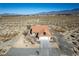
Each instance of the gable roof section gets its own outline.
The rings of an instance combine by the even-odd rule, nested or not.
[[[32,32],[38,33],[43,35],[43,31],[44,33],[45,31],[47,36],[51,36],[51,34],[50,33],[47,25],[33,25],[32,28]]]

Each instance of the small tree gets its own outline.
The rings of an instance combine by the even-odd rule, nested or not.
[[[27,25],[27,29],[31,29],[31,25]]]

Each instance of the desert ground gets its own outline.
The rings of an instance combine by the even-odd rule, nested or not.
[[[79,16],[77,15],[20,15],[16,16],[0,16],[0,55],[6,55],[10,49],[21,48],[28,49],[28,48],[32,49],[36,49],[40,47],[40,44],[38,40],[34,37],[29,34],[30,27],[33,25],[39,24],[42,25],[48,25],[49,29],[50,32],[52,36],[50,40],[51,49],[52,48],[57,49],[59,50],[58,54],[60,51],[60,55],[79,55]]]

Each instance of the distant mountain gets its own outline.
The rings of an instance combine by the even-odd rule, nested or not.
[[[79,8],[76,8],[76,9],[72,9],[73,12],[75,10],[75,11],[79,11]]]
[[[27,13],[28,16],[31,15],[79,15],[79,8],[77,8],[75,9],[68,10],[56,11],[44,12],[42,12],[34,14],[30,14],[28,15]],[[20,16],[24,14],[20,14],[10,13],[2,13],[4,14],[0,14],[0,16]]]
[[[21,15],[21,14],[9,13],[2,13],[4,14],[0,14],[0,16],[17,16]]]
[[[56,11],[44,12],[39,13],[36,15],[46,15],[53,14],[51,15],[62,14],[74,14],[72,15],[77,14],[79,14],[79,8],[75,9],[69,10],[58,11]]]

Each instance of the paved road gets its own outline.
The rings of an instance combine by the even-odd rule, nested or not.
[[[40,52],[41,52],[41,48],[12,48],[8,51],[8,53],[6,54],[6,56],[59,56],[60,54],[59,54],[59,50],[57,48],[51,48],[51,50],[49,50],[49,55],[45,54],[45,51],[47,51],[48,49],[45,48],[42,49],[42,54]],[[44,50],[46,50],[44,51]],[[38,52],[39,51],[39,52]],[[44,52],[43,51],[44,51]]]
[[[7,54],[5,55],[8,56],[37,56],[38,55],[37,50],[38,52],[39,48],[11,48]]]

